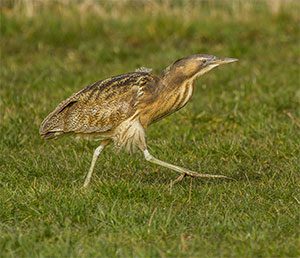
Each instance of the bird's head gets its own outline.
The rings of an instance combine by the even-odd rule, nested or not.
[[[201,54],[197,54],[189,56],[180,59],[176,61],[164,70],[162,77],[168,80],[173,80],[180,81],[188,80],[192,79],[193,80],[202,75],[208,72],[217,66],[238,61],[238,59],[232,58],[219,58],[215,56],[211,55]]]

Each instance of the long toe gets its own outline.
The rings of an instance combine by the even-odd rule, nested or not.
[[[222,175],[218,175],[206,174],[199,173],[189,170],[188,169],[185,173],[185,175],[192,177],[205,178],[220,178],[227,179],[236,180],[234,179],[233,178]]]

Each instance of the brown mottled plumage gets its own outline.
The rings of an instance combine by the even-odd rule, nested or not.
[[[164,162],[155,158],[148,152],[145,137],[145,131],[149,125],[178,110],[187,104],[193,93],[195,79],[218,65],[237,61],[237,59],[227,58],[220,59],[210,55],[193,55],[178,60],[164,70],[160,76],[153,75],[150,70],[145,68],[139,69],[134,72],[113,77],[95,83],[86,87],[59,104],[55,110],[48,115],[42,123],[40,129],[40,133],[45,139],[55,138],[64,134],[71,133],[77,136],[84,137],[92,137],[101,141],[101,145],[95,150],[90,170],[85,181],[84,186],[88,185],[98,156],[105,146],[112,141],[119,148],[124,148],[132,153],[138,149],[144,152],[146,160],[169,168],[183,174],[177,179],[180,180],[186,175],[194,177],[220,177],[224,178],[225,176],[201,174]]]

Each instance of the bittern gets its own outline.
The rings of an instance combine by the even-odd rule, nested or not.
[[[148,161],[181,173],[178,179],[182,180],[183,176],[214,178],[227,178],[226,176],[218,175],[202,174],[159,160],[149,153],[146,142],[146,129],[152,124],[184,107],[191,98],[194,91],[195,79],[220,65],[234,62],[238,59],[230,58],[219,58],[212,55],[196,54],[179,59],[162,71],[159,76],[153,74],[151,69],[141,68],[129,73],[116,76],[103,80],[98,81],[86,87],[59,104],[54,111],[49,114],[42,123],[39,132],[44,139],[56,138],[69,133],[76,136],[92,138],[99,141],[100,145],[95,149],[90,167],[84,182],[84,187],[89,185],[97,158],[104,148],[113,141],[118,150],[123,148],[131,153],[139,150],[143,152],[144,158]]]

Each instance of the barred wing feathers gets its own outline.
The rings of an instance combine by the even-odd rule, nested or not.
[[[112,130],[122,122],[131,116],[136,112],[137,103],[143,87],[155,80],[155,76],[147,72],[134,72],[117,76],[104,80],[96,82],[86,87],[59,104],[54,111],[49,114],[42,123],[40,129],[40,134],[45,138],[53,138],[65,133],[100,133]]]

